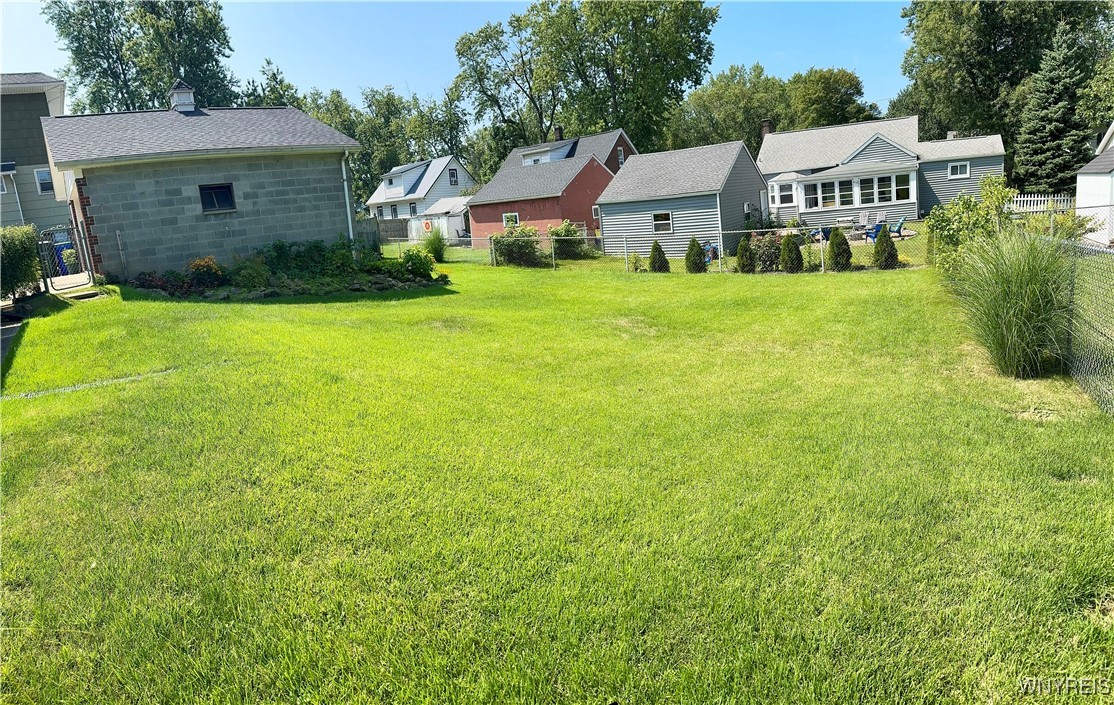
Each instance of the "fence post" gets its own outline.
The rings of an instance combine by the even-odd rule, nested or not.
[[[556,237],[550,237],[551,251],[552,267],[554,271],[556,270],[555,247]]]
[[[625,232],[623,235],[623,247],[624,257],[625,271],[629,273],[629,258],[628,251],[627,236]]]
[[[724,256],[723,232],[721,228],[719,231],[719,272],[723,274],[723,263]]]
[[[820,243],[821,273],[826,273],[825,250],[825,242],[823,232],[823,228],[821,228]],[[829,230],[829,243],[831,236]]]

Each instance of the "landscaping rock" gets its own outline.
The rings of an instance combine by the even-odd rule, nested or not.
[[[265,295],[263,290],[256,290],[246,293],[243,297],[244,300],[258,300],[263,299]]]

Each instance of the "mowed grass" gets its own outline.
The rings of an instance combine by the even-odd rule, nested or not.
[[[130,296],[85,302],[30,322],[3,385],[2,700],[13,703],[348,703],[846,703],[1013,702],[1021,676],[1110,677],[1114,665],[1114,424],[1066,378],[1021,382],[994,376],[932,270],[801,276],[664,276],[512,269],[451,262],[449,290],[243,304],[146,301]],[[17,395],[140,375],[131,381],[25,398]]]

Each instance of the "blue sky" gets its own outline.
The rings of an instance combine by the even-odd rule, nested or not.
[[[226,2],[223,9],[234,51],[229,63],[239,79],[256,78],[263,59],[269,56],[299,88],[339,88],[352,100],[357,102],[362,88],[388,85],[426,97],[435,94],[451,82],[457,71],[454,44],[457,37],[490,21],[500,21],[526,7],[525,3]],[[734,64],[762,63],[768,72],[786,78],[811,66],[851,68],[862,78],[867,99],[884,106],[906,82],[899,69],[907,45],[899,2],[786,2],[778,3],[724,2],[712,36],[716,53],[710,70],[714,73]],[[1,59],[3,72],[38,71],[55,73],[68,61],[50,26],[42,18],[38,4],[0,2],[3,46]]]

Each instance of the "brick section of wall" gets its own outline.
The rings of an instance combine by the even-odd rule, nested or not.
[[[80,222],[84,227],[87,242],[92,261],[93,270],[98,273],[104,273],[102,265],[103,260],[99,250],[99,241],[97,232],[94,228],[94,219],[89,213],[90,198],[85,193],[87,182],[86,178],[75,178],[76,211],[80,214]],[[73,197],[71,197],[71,209],[73,206]]]
[[[553,197],[505,203],[485,204],[470,207],[474,248],[486,249],[489,244],[488,238],[503,231],[502,214],[510,212],[518,212],[520,224],[536,227],[541,235],[545,234],[549,225],[559,225],[562,221],[560,198]]]
[[[592,207],[614,176],[609,170],[593,160],[587,164],[566,188],[561,198],[561,217],[572,222],[584,223],[590,231],[597,229],[600,223],[592,217]]]
[[[323,240],[329,243],[347,234],[344,191],[340,166],[341,154],[323,154],[217,158],[85,169],[78,192],[98,271],[130,277],[142,271],[180,270],[193,258],[212,255],[225,265],[275,241]],[[235,212],[212,214],[202,213],[199,185],[232,183],[236,205]],[[125,257],[121,260],[116,231]]]

